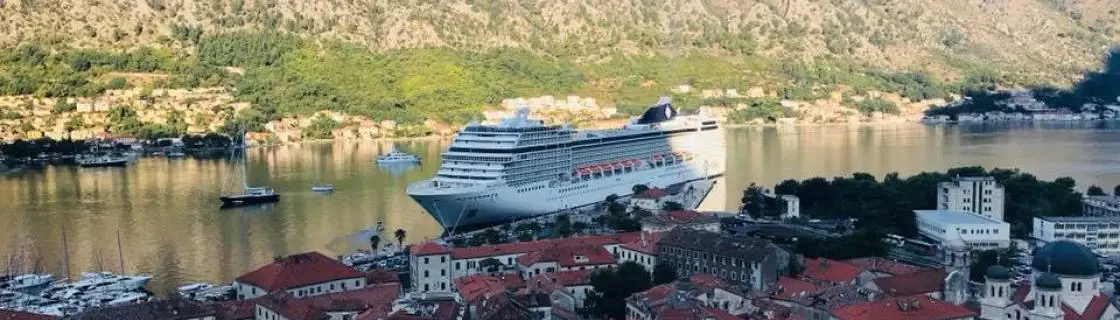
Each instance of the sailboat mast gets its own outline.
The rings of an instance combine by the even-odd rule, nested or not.
[[[70,275],[68,253],[67,240],[65,228],[64,224],[61,228],[62,241],[63,257],[63,270],[65,279],[69,279]]]
[[[248,180],[248,176],[249,172],[247,162],[248,164],[247,144],[246,139],[246,131],[243,126],[240,133],[241,143],[242,158],[243,168],[243,186],[244,190],[249,190]]]

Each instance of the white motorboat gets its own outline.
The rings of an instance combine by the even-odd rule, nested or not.
[[[214,286],[210,284],[206,283],[195,283],[192,284],[181,286],[177,288],[177,292],[181,294],[188,293],[193,293],[208,289]]]
[[[53,275],[47,274],[23,274],[19,275],[13,276],[0,284],[0,288],[15,291],[44,287],[50,285],[53,281]]]
[[[129,304],[141,302],[148,300],[149,296],[147,294],[136,292],[127,292],[120,295],[115,299],[109,301],[105,303],[105,305],[112,306],[116,306]]]
[[[166,154],[166,157],[170,159],[181,159],[186,157],[186,154],[182,152],[178,151],[174,151]]]
[[[315,192],[320,192],[327,193],[335,191],[335,189],[333,185],[327,184],[317,184],[313,186],[312,186],[311,190]]]
[[[124,156],[104,155],[95,155],[91,156],[87,156],[81,157],[76,160],[81,167],[123,167],[127,165],[129,158]]]
[[[132,291],[142,289],[152,278],[151,276],[141,275],[128,276],[118,275],[108,272],[83,272],[79,282],[87,280],[102,284],[97,286],[94,291]]]
[[[384,164],[407,163],[417,163],[421,161],[420,157],[410,154],[398,151],[395,149],[384,155],[378,156],[377,161],[378,164]]]

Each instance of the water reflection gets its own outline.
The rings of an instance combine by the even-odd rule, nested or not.
[[[143,159],[126,168],[53,167],[0,178],[0,254],[29,256],[23,267],[32,267],[37,256],[44,271],[62,274],[62,229],[66,230],[71,275],[97,267],[120,271],[117,236],[119,230],[126,271],[157,275],[149,287],[158,293],[190,281],[227,282],[252,267],[271,261],[275,256],[311,250],[330,251],[331,241],[383,222],[386,230],[406,229],[409,243],[440,235],[439,225],[403,193],[408,184],[432,176],[438,167],[439,154],[447,147],[443,140],[393,143],[351,142],[319,143],[250,150],[249,184],[275,187],[281,194],[281,202],[268,206],[220,210],[218,198],[236,164],[223,160],[191,160]],[[728,170],[701,208],[712,210],[738,207],[739,194],[751,181],[770,186],[782,179],[845,175],[858,170],[879,176],[896,171],[905,175],[963,165],[1018,167],[1047,179],[1072,175],[1082,188],[1092,183],[1110,187],[1120,182],[1120,139],[1116,123],[1051,125],[994,125],[927,127],[918,125],[793,127],[736,129],[727,132]],[[377,156],[394,148],[422,156],[424,163],[406,168],[381,168],[375,162]],[[329,196],[313,192],[309,188],[317,183],[330,183],[339,190]],[[395,241],[388,234],[381,241]]]

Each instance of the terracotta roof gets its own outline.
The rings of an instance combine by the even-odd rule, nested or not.
[[[561,246],[546,248],[542,251],[534,252],[520,256],[517,260],[518,264],[524,266],[531,266],[538,263],[547,262],[555,262],[560,266],[567,267],[587,265],[594,265],[615,264],[616,260],[611,253],[601,246],[595,245],[574,245],[570,246]]]
[[[261,288],[268,292],[272,292],[332,281],[346,279],[361,278],[365,275],[333,259],[327,257],[317,252],[308,252],[277,259],[275,262],[238,277],[235,281],[253,285]]]
[[[388,283],[400,282],[400,279],[395,271],[390,270],[386,269],[374,269],[365,273],[366,282],[367,284]]]
[[[727,289],[728,285],[723,281],[715,277],[714,275],[706,273],[696,273],[689,277],[689,282],[694,285],[710,289],[718,288]]]
[[[944,270],[927,268],[925,270],[913,273],[893,276],[875,279],[873,281],[878,288],[884,293],[891,296],[909,296],[917,294],[924,294],[941,291],[947,274]]]
[[[410,247],[410,253],[414,256],[419,256],[441,254],[449,253],[451,250],[444,246],[431,241],[418,244]]]
[[[563,290],[567,287],[575,286],[590,285],[590,277],[593,270],[577,270],[575,271],[565,271],[546,273],[535,276],[527,280],[527,289],[531,292],[550,292],[558,290]]]
[[[919,295],[917,296],[885,299],[837,308],[830,312],[840,320],[864,320],[868,319],[881,320],[943,320],[975,317],[979,315],[968,309],[942,301]]]
[[[704,302],[697,298],[701,293],[696,290],[704,290],[690,282],[679,282],[657,286],[646,291],[633,294],[626,299],[627,303],[652,315],[652,318],[662,320],[678,319],[682,320],[703,319],[730,320],[739,318],[719,309],[706,307]]]
[[[863,258],[859,258],[846,260],[842,261],[869,271],[876,272],[886,273],[894,275],[898,275],[907,274],[920,271],[926,268],[880,257],[867,257]]]
[[[459,278],[454,280],[456,289],[466,302],[473,303],[480,301],[484,298],[501,294],[506,292],[509,288],[506,284],[505,280],[499,277],[481,274],[477,274]],[[519,279],[519,277],[513,276]]]
[[[656,255],[657,242],[663,233],[659,232],[643,232],[644,237],[642,237],[634,241],[622,244],[621,247],[629,250],[651,255]]]
[[[257,302],[260,298],[253,298],[255,299],[238,300],[234,300],[219,302],[216,305],[218,313],[218,319],[227,320],[236,320],[255,319],[254,309]]]
[[[775,299],[791,301],[803,294],[815,293],[821,289],[820,287],[812,283],[797,279],[786,277],[780,277],[769,290],[771,297]]]
[[[863,270],[860,268],[850,264],[825,258],[805,259],[805,269],[802,273],[802,276],[811,279],[836,283],[849,283],[855,280]]]
[[[651,188],[633,196],[635,198],[641,198],[654,199],[663,197],[667,195],[665,191],[659,188]]]
[[[639,237],[639,232],[630,232],[611,235],[590,236],[543,240],[539,241],[511,243],[477,247],[467,247],[450,249],[453,259],[472,259],[505,255],[522,254],[543,250],[550,247],[579,245],[580,244],[603,246],[614,244],[621,244],[631,242]]]
[[[729,235],[703,230],[697,230],[681,228],[676,228],[661,236],[657,244],[660,247],[667,246],[717,254],[740,259],[749,262],[757,262],[765,260],[782,249],[768,241],[761,239],[743,236]]]
[[[694,211],[686,210],[668,212],[663,214],[650,216],[642,219],[642,223],[647,224],[672,225],[690,225],[700,224],[719,223],[719,218],[712,215],[707,215]]]
[[[671,309],[659,310],[655,312],[654,319],[663,320],[740,320],[739,318],[721,309],[703,306],[695,306],[691,307],[678,309]]]
[[[1064,303],[1062,305],[1065,320],[1096,320],[1100,319],[1107,309],[1110,304],[1107,297],[1098,294],[1092,298],[1083,313],[1079,314],[1074,310]]]
[[[51,320],[58,319],[57,317],[45,315],[24,312],[8,310],[0,309],[0,320]]]
[[[1011,301],[1015,303],[1023,303],[1027,297],[1030,292],[1031,286],[1029,281],[1024,280],[1016,284],[1014,293],[1011,296]]]
[[[382,318],[388,315],[394,301],[400,294],[401,290],[400,283],[389,283],[385,284],[378,284],[358,290],[327,294],[304,298],[295,298],[286,293],[276,293],[260,298],[257,304],[282,315],[290,320],[330,319],[326,312],[342,312],[347,311],[359,314],[365,314],[373,318]]]

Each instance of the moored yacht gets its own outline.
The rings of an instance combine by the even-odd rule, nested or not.
[[[378,156],[377,160],[377,164],[414,163],[420,162],[420,158],[417,156],[399,151],[395,149],[384,155]]]

